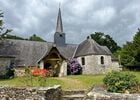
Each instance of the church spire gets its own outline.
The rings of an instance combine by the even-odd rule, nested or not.
[[[63,26],[62,22],[61,13],[60,5],[59,3],[59,8],[57,20],[56,31],[56,32],[63,33]]]
[[[61,13],[60,5],[59,3],[59,8],[57,20],[56,31],[54,35],[54,42],[56,45],[57,46],[66,46],[65,39],[65,33],[63,31],[63,26],[62,22]]]

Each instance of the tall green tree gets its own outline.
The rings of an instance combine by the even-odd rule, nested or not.
[[[140,65],[140,30],[139,28],[135,35],[133,39],[133,44],[134,50],[133,53],[134,51],[134,55],[135,63],[139,65]]]
[[[119,51],[118,55],[119,54],[121,58],[121,64],[127,66],[140,66],[140,30],[139,28],[135,35],[133,39],[133,41],[129,42],[127,42],[124,46],[123,44],[123,48]]]
[[[30,39],[28,40],[33,41],[39,41],[44,42],[46,40],[44,40],[40,37],[35,34],[34,34],[28,38]]]
[[[101,45],[105,45],[106,46],[110,49],[112,53],[116,52],[119,48],[120,50],[120,48],[110,35],[105,35],[104,33],[100,32],[96,32],[93,34],[91,34],[91,38],[95,40],[95,41]]]

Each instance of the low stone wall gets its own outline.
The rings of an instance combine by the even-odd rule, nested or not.
[[[98,87],[95,86],[90,92],[88,92],[84,100],[140,100],[140,94],[132,94],[118,93],[110,93],[105,90],[103,89],[105,88],[100,87],[96,86]]]
[[[58,85],[51,87],[44,87],[36,88],[38,87],[34,88],[22,88],[20,87],[21,88],[11,87],[0,87],[0,100],[61,100],[61,95],[62,91],[60,86]]]

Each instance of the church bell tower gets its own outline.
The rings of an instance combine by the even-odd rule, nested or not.
[[[63,31],[63,25],[61,15],[61,10],[59,6],[58,17],[57,18],[56,31],[54,35],[54,42],[56,45],[57,46],[65,46],[66,45],[65,40],[65,33]]]

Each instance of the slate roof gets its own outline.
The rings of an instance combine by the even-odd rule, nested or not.
[[[111,53],[109,49],[105,46],[100,46],[97,42],[90,38],[88,39],[87,39],[80,44],[79,45],[76,52],[75,57],[84,56],[93,54],[96,55],[111,55]]]
[[[10,55],[15,57],[16,66],[25,66],[23,65],[31,66],[35,66],[38,62],[42,58],[49,53],[49,52],[53,47],[54,44],[50,42],[40,42],[34,41],[18,40],[9,39],[7,40],[0,40],[0,56],[10,56]],[[61,55],[66,59],[68,59],[72,57],[77,45],[73,44],[66,44],[66,46],[64,47],[56,47]]]
[[[57,48],[61,55],[67,59],[69,59],[74,56],[74,53],[76,49],[77,45],[78,44],[66,44],[66,46],[61,47],[57,47]]]
[[[15,45],[12,43],[8,41],[2,40],[0,40],[0,57],[7,57],[11,58],[12,57],[16,57],[14,56],[18,53],[17,52],[15,49]]]
[[[15,62],[16,66],[34,66],[44,57],[49,54],[50,50],[54,47],[54,43],[50,42],[39,42],[35,41],[17,40],[9,39],[7,40],[0,40],[0,56],[6,56],[15,57]],[[55,46],[60,54],[66,59],[68,59],[72,57],[76,57],[89,55],[93,54],[98,55],[111,55],[111,53],[109,49],[105,46],[101,46],[93,40],[92,39],[88,39],[79,44],[80,45],[74,44],[65,44],[67,45],[62,47],[58,46]]]
[[[22,40],[14,40],[10,39],[12,40],[0,40],[0,44],[5,44],[1,46],[0,50],[0,54],[5,55],[9,55],[14,54],[16,58],[15,61],[16,59],[16,66],[22,66],[26,65],[29,66],[27,65],[33,66],[37,64],[37,62],[42,55],[43,57],[44,52],[48,51],[52,46],[51,43],[43,42],[28,41]],[[11,44],[13,45],[13,47],[11,46],[7,46],[7,45]],[[12,47],[12,51],[11,49]]]

